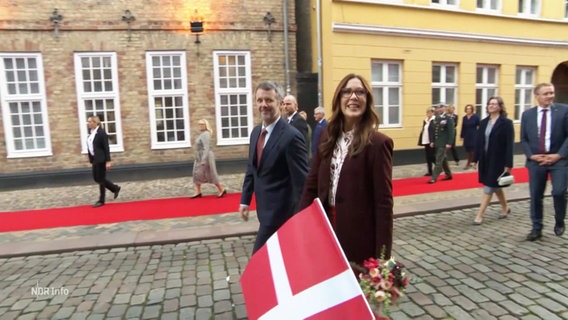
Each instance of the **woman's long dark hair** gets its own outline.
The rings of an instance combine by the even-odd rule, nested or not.
[[[356,78],[360,80],[366,92],[366,108],[359,123],[354,126],[354,136],[348,152],[349,156],[353,156],[359,154],[370,142],[371,135],[378,129],[380,119],[374,109],[372,90],[366,79],[359,75],[351,73],[345,76],[339,83],[333,96],[332,113],[328,124],[326,128],[328,135],[328,139],[320,144],[320,148],[323,158],[333,153],[337,140],[344,129],[345,117],[341,109],[341,105],[342,95],[341,91],[346,85],[349,80]]]

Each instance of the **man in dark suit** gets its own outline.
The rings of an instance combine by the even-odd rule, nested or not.
[[[88,126],[90,130],[90,133],[87,139],[87,145],[89,161],[92,165],[92,170],[93,178],[99,185],[99,200],[92,206],[95,208],[105,205],[105,193],[107,188],[114,193],[114,199],[118,197],[121,187],[106,179],[106,172],[111,168],[111,159],[108,140],[108,136],[102,127],[100,119],[98,116],[92,116],[88,118]]]
[[[325,118],[325,112],[323,107],[318,107],[314,109],[314,117],[316,121],[316,125],[313,132],[312,148],[311,153],[313,157],[316,154],[320,135],[327,125],[327,121]]]
[[[287,117],[286,119],[288,123],[297,129],[301,133],[304,139],[307,146],[309,141],[308,125],[305,119],[300,116],[298,112],[298,104],[296,98],[292,95],[288,95],[283,98],[282,104],[282,109],[283,113],[286,113]]]
[[[455,127],[452,118],[445,113],[445,104],[439,104],[436,109],[437,113],[436,117],[432,121],[429,127],[430,136],[433,140],[430,147],[435,148],[436,157],[435,167],[432,175],[432,179],[427,182],[431,184],[435,183],[442,170],[445,172],[445,176],[442,180],[452,180],[452,173],[449,167],[446,154],[447,150],[451,148],[455,135]]]
[[[567,204],[566,194],[567,188],[568,142],[568,106],[553,103],[555,95],[554,85],[547,83],[540,83],[534,89],[534,94],[538,105],[523,112],[521,120],[521,142],[527,159],[526,166],[529,172],[530,206],[530,214],[532,225],[532,230],[527,236],[527,240],[534,241],[542,237],[543,219],[543,198],[548,176],[550,175],[552,186],[552,195],[555,213],[555,223],[554,232],[558,237],[564,233],[565,227],[564,222]]]
[[[256,199],[257,215],[260,224],[253,250],[253,253],[262,247],[271,235],[291,217],[297,212],[298,205],[308,171],[307,154],[307,149],[304,139],[299,131],[285,122],[280,115],[280,110],[283,94],[282,87],[272,82],[263,82],[255,90],[255,100],[262,119],[262,124],[254,128],[250,136],[249,156],[239,211],[243,220],[247,221],[249,214],[249,206],[254,192]]]

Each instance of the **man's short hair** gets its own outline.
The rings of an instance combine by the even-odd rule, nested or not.
[[[314,109],[314,113],[322,113],[320,114],[325,115],[325,111],[323,107],[317,107]]]

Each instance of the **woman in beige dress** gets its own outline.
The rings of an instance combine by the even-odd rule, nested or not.
[[[200,133],[196,139],[195,146],[196,153],[195,156],[195,160],[193,168],[193,181],[195,189],[195,194],[189,198],[198,198],[202,197],[201,189],[201,185],[205,183],[215,184],[218,191],[217,198],[221,198],[226,194],[226,190],[220,185],[216,168],[216,167],[214,154],[210,147],[211,138],[213,133],[207,120],[201,118],[198,122]]]

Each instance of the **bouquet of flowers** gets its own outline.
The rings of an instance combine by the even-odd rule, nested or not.
[[[390,305],[396,302],[398,298],[402,297],[409,283],[409,279],[405,272],[405,267],[402,263],[398,262],[393,258],[389,260],[381,262],[380,260],[373,258],[369,258],[363,262],[363,268],[360,267],[356,268],[362,271],[359,275],[361,289],[367,298],[372,309],[377,312],[388,316],[389,312],[388,309]]]

